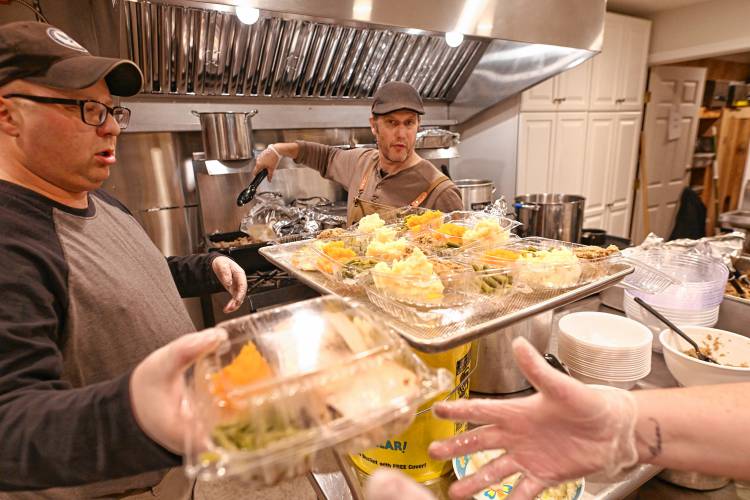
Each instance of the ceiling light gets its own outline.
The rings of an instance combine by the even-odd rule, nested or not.
[[[445,33],[445,37],[446,43],[451,47],[457,47],[461,45],[463,41],[463,34],[455,31]]]
[[[255,23],[258,21],[260,14],[260,10],[245,4],[236,7],[235,12],[236,16],[242,23],[250,25]]]

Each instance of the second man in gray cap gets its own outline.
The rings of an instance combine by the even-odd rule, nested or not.
[[[415,150],[416,136],[424,110],[422,100],[415,88],[405,82],[393,81],[380,86],[374,96],[370,126],[377,143],[377,149],[361,148],[346,150],[321,144],[303,141],[272,144],[258,156],[255,171],[268,170],[270,179],[283,156],[287,156],[297,162],[315,169],[324,177],[340,184],[348,191],[347,215],[351,225],[364,216],[394,207],[410,206],[441,210],[445,212],[462,209],[463,204],[457,187],[432,164],[418,155]]]

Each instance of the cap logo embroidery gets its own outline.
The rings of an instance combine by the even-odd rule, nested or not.
[[[49,38],[58,44],[70,49],[86,53],[88,53],[88,51],[71,37],[62,31],[57,28],[51,27],[47,29],[47,34]]]

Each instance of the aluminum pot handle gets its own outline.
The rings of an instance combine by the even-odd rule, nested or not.
[[[532,205],[526,204],[522,202],[516,202],[513,206],[517,209],[524,208],[532,210],[537,211],[540,209],[540,205]]]
[[[496,193],[496,187],[493,185],[491,193],[494,194]]]
[[[191,110],[191,114],[195,116],[200,118],[200,112],[196,110]]]
[[[247,118],[251,118],[257,114],[258,112],[258,110],[257,109],[253,109],[247,112]]]

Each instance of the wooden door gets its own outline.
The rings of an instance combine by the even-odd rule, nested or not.
[[[659,66],[651,69],[648,87],[651,97],[646,107],[644,122],[644,133],[646,144],[644,155],[646,164],[648,215],[650,230],[660,236],[668,238],[674,225],[674,220],[682,190],[687,185],[698,124],[698,114],[704,87],[706,68]],[[632,232],[634,243],[640,243],[644,237],[644,215],[640,199],[644,186],[640,186],[636,199]],[[670,135],[670,120],[675,125]]]
[[[589,106],[592,60],[590,59],[575,67],[562,73],[557,76],[557,86],[556,91],[557,109],[561,111],[586,111]]]
[[[629,238],[630,232],[630,220],[633,197],[633,190],[636,172],[640,130],[641,126],[640,113],[616,113],[615,129],[614,130],[615,144],[612,167],[609,171],[607,193],[607,219],[606,228],[608,233],[618,237]]]
[[[586,147],[584,174],[583,195],[586,199],[585,203],[584,220],[597,225],[586,225],[586,227],[605,229],[605,214],[607,201],[608,181],[609,173],[616,163],[613,158],[615,146],[615,124],[617,117],[617,113],[611,112],[590,112],[588,116]]]
[[[719,131],[717,159],[719,170],[719,208],[720,212],[736,210],[741,197],[742,183],[748,156],[748,141],[750,141],[750,108],[740,108],[736,109],[723,109]]]
[[[617,89],[615,102],[618,110],[627,111],[638,111],[642,109],[647,70],[647,62],[649,45],[651,21],[632,18],[625,18],[621,26],[621,44],[619,52],[620,60],[618,65],[617,82]]]
[[[519,122],[518,161],[517,194],[540,193],[546,192],[548,185],[549,171],[552,160],[555,135],[555,129],[557,113],[521,113]]]
[[[555,126],[555,138],[553,150],[553,158],[547,191],[575,195],[581,195],[583,191],[584,164],[586,144],[586,128],[587,122],[586,113],[557,113],[557,122]]]
[[[553,100],[556,98],[557,78],[559,77],[554,77],[536,85],[522,93],[521,106],[521,111],[553,111],[557,109],[557,103]]]

